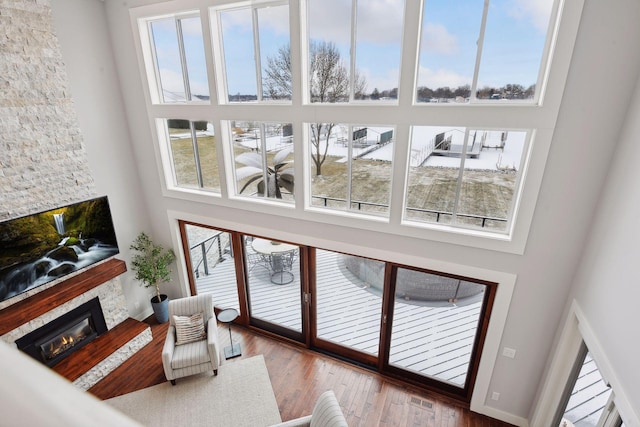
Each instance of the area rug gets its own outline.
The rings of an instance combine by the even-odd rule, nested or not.
[[[180,378],[174,387],[168,382],[104,401],[143,425],[157,427],[196,426],[237,426],[268,426],[282,422],[263,356],[259,355],[250,358],[223,363],[219,368],[217,377],[212,373]]]

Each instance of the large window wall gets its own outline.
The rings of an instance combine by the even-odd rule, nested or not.
[[[342,0],[212,1],[196,0],[197,8],[186,10],[177,1],[137,8],[132,12],[140,45],[140,65],[145,81],[149,116],[154,126],[166,194],[174,197],[208,201],[260,212],[349,225],[392,233],[515,252],[523,250],[533,209],[531,202],[537,196],[542,174],[528,174],[530,166],[542,171],[562,93],[554,89],[562,86],[577,26],[563,23],[558,17],[579,14],[580,9],[554,0],[539,1],[536,8],[525,8],[522,3],[503,0],[480,2]],[[188,122],[188,130],[174,127]]]

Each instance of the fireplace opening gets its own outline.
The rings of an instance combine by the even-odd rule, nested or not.
[[[94,338],[96,333],[91,323],[89,318],[84,318],[77,323],[72,325],[61,333],[54,334],[52,338],[45,339],[43,343],[38,345],[43,356],[47,360],[51,360],[64,353],[71,348],[77,346],[84,340]]]
[[[102,311],[98,297],[97,297],[15,341],[18,348],[37,360],[49,366],[53,366],[63,359],[84,346],[100,335],[107,331],[106,323]]]

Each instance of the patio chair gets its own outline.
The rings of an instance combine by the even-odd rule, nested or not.
[[[166,378],[174,385],[179,378],[204,372],[211,371],[216,375],[220,364],[220,349],[218,337],[217,321],[214,315],[213,303],[211,295],[199,295],[169,301],[169,319],[170,323],[162,352],[162,361]]]
[[[294,279],[294,275],[292,271],[297,254],[297,249],[285,252],[271,255],[271,268],[272,272],[271,279],[272,282],[281,285],[291,283]]]
[[[271,262],[270,257],[264,255],[253,251],[249,252],[247,250],[246,255],[248,270],[249,274],[257,267],[261,267],[266,269],[270,274],[271,270]]]

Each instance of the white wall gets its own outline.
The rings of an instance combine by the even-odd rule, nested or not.
[[[77,43],[60,38],[69,68],[82,69],[91,65],[94,73],[98,73],[79,95],[80,125],[84,127],[89,121],[81,111],[86,108],[88,114],[104,116],[103,107],[118,118],[123,111],[130,124],[129,140],[136,163],[131,163],[131,153],[119,145],[114,154],[106,152],[113,138],[85,133],[88,155],[92,163],[98,159],[105,164],[105,171],[96,173],[96,183],[117,191],[133,189],[134,194],[121,194],[122,199],[130,200],[138,215],[145,210],[136,202],[142,193],[149,215],[148,227],[160,242],[172,242],[174,232],[167,218],[168,211],[184,212],[227,224],[235,224],[237,230],[248,230],[257,223],[266,224],[273,230],[271,237],[294,238],[299,243],[326,242],[326,249],[348,249],[363,255],[376,254],[376,248],[383,248],[400,261],[406,255],[424,267],[440,262],[449,266],[451,273],[456,273],[456,264],[514,274],[518,277],[511,305],[499,308],[510,311],[501,344],[517,349],[516,359],[498,358],[490,378],[490,390],[502,393],[499,402],[487,401],[488,408],[522,421],[528,416],[559,324],[580,255],[587,236],[602,184],[610,169],[609,164],[628,105],[640,66],[640,53],[633,43],[640,38],[636,0],[621,0],[614,2],[586,1],[575,52],[526,250],[522,256],[429,241],[388,235],[255,213],[251,211],[191,202],[163,197],[144,100],[129,15],[129,8],[156,2],[152,0],[105,1],[106,15],[124,102],[124,110],[103,91],[102,78],[113,88],[113,73],[105,48],[107,33],[94,0],[54,0],[54,10],[60,21],[66,23],[60,31],[70,37],[96,39],[103,55],[97,55],[98,65],[87,60],[91,52],[67,49],[66,44]],[[110,184],[114,169],[126,176],[115,178],[126,182]],[[91,78],[69,72],[75,97],[75,79]],[[107,106],[92,105],[101,97],[108,97]],[[181,295],[181,287],[166,290],[172,296]],[[615,357],[624,367],[630,362],[621,354]],[[140,180],[141,194],[134,186],[136,170]],[[622,344],[607,336],[607,342],[621,349]],[[623,214],[617,210],[612,217],[618,218]],[[124,144],[128,139],[124,137],[116,142]],[[591,301],[585,292],[585,304]],[[99,129],[111,126],[103,123]],[[124,200],[119,208],[124,211]]]
[[[94,179],[97,193],[108,196],[121,253],[117,257],[129,262],[129,244],[141,230],[147,230],[148,216],[142,191],[129,135],[128,119],[124,113],[124,107],[117,76],[104,11],[104,3],[99,0],[52,0],[51,4],[55,30],[59,40],[70,83],[71,95],[76,107],[79,125],[85,140],[85,146],[90,170]],[[152,313],[147,290],[135,282],[131,272],[126,272],[121,279],[130,315],[139,320]]]
[[[617,395],[624,396],[624,401],[618,403],[624,419],[624,410],[631,411],[623,405],[633,406],[636,412],[628,414],[628,419],[640,424],[640,369],[638,365],[640,358],[640,311],[638,307],[640,300],[640,272],[638,268],[640,257],[640,157],[640,84],[635,89],[635,93],[612,165],[604,194],[598,208],[596,220],[592,227],[591,237],[575,281],[575,299],[589,325],[592,335],[585,338],[602,373],[611,384]],[[639,425],[628,421],[627,425]]]
[[[573,287],[566,304],[567,330],[575,329],[575,333],[560,337],[548,360],[552,370],[547,373],[547,388],[542,389],[537,414],[541,419],[546,415],[549,396],[555,393],[554,375],[563,374],[574,355],[564,353],[575,334],[584,340],[605,379],[612,387],[616,396],[616,402],[626,426],[640,426],[640,370],[638,364],[640,349],[638,330],[640,319],[637,303],[640,299],[640,273],[637,268],[637,260],[640,255],[638,225],[640,217],[640,147],[638,143],[640,135],[640,82],[635,65],[631,69],[607,62],[603,50],[632,55],[632,63],[637,62],[637,52],[630,51],[629,41],[638,39],[638,22],[640,18],[640,4],[630,1],[624,3],[592,4],[584,21],[596,23],[603,31],[588,32],[577,48],[591,53],[603,66],[594,80],[602,83],[602,87],[609,87],[613,84],[622,86],[626,96],[631,94],[631,101],[626,111],[616,111],[616,120],[624,119],[620,133],[606,136],[616,140],[616,145],[612,149],[613,161],[606,165],[608,172],[600,198],[594,210],[594,219],[588,230],[588,239],[573,281]],[[576,110],[584,116],[583,125],[590,132],[599,122],[596,111],[586,105]],[[606,10],[613,6],[624,14],[624,19],[608,20]],[[628,74],[621,83],[606,72],[620,67]],[[616,36],[605,36],[606,29],[615,29]],[[586,78],[593,77],[588,72]]]

